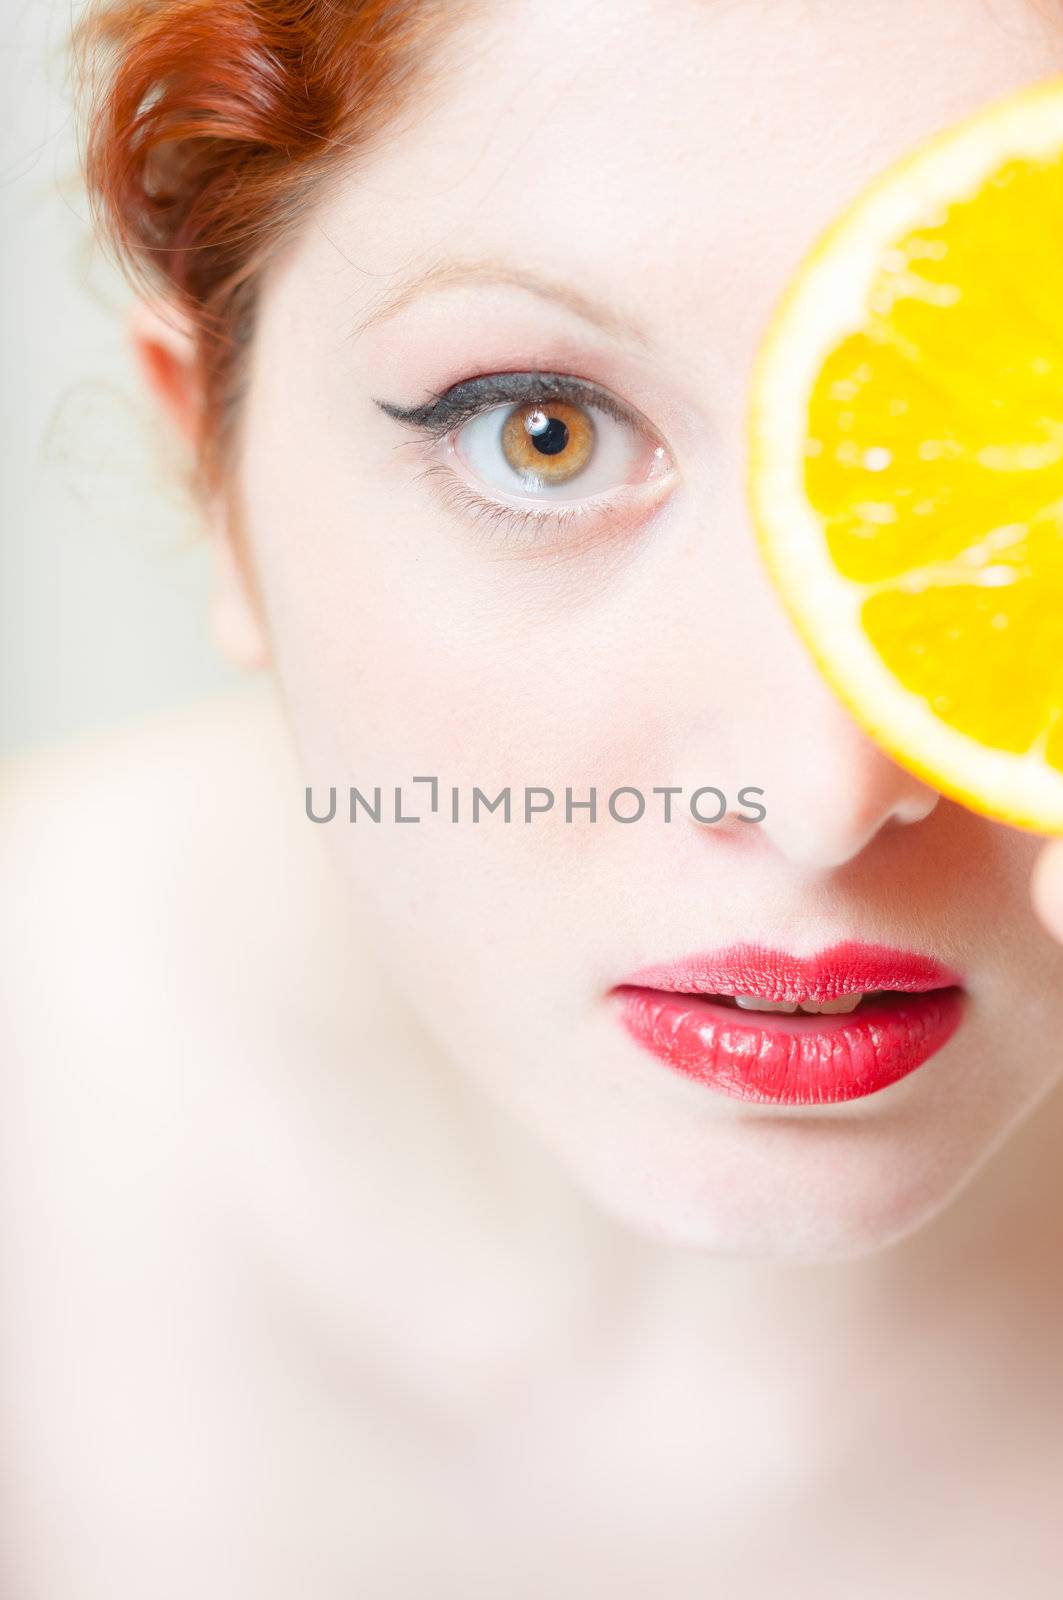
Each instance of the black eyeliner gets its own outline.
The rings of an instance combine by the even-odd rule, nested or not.
[[[395,420],[413,425],[434,436],[440,436],[493,406],[509,403],[545,403],[556,400],[594,406],[625,422],[634,423],[634,414],[606,391],[587,381],[545,372],[533,371],[490,374],[465,380],[413,407],[402,407],[379,399],[373,402]]]

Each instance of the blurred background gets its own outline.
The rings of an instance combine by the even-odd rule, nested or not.
[[[175,451],[137,377],[124,330],[131,290],[91,238],[87,202],[79,184],[68,38],[84,0],[0,0],[0,514],[0,756],[74,736],[187,699],[235,679],[214,653],[207,624],[205,552],[194,511],[177,479]]]

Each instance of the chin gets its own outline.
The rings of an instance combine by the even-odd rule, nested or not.
[[[633,1233],[657,1243],[729,1258],[817,1263],[853,1261],[884,1251],[911,1237],[943,1213],[979,1169],[988,1151],[943,1151],[939,1142],[929,1138],[915,1148],[860,1124],[801,1123],[791,1120],[731,1125],[722,1138],[705,1140],[704,1160],[654,1164],[646,1157],[611,1160],[603,1151],[575,1177],[596,1204]]]

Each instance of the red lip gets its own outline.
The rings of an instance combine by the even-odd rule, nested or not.
[[[883,946],[845,942],[805,959],[748,943],[640,971],[613,991],[625,1026],[637,1042],[668,1065],[736,1099],[783,1104],[815,1104],[837,1102],[870,1095],[914,1071],[945,1045],[961,1022],[965,999],[959,974],[929,957]],[[777,1002],[828,1002],[853,992],[890,991],[862,1001],[855,1012],[833,1015],[757,1013],[709,996],[746,995]]]

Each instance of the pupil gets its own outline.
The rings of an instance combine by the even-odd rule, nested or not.
[[[567,425],[558,418],[544,418],[542,413],[537,412],[528,421],[528,433],[535,447],[540,453],[550,456],[555,455],[563,451],[569,440],[569,431]]]

